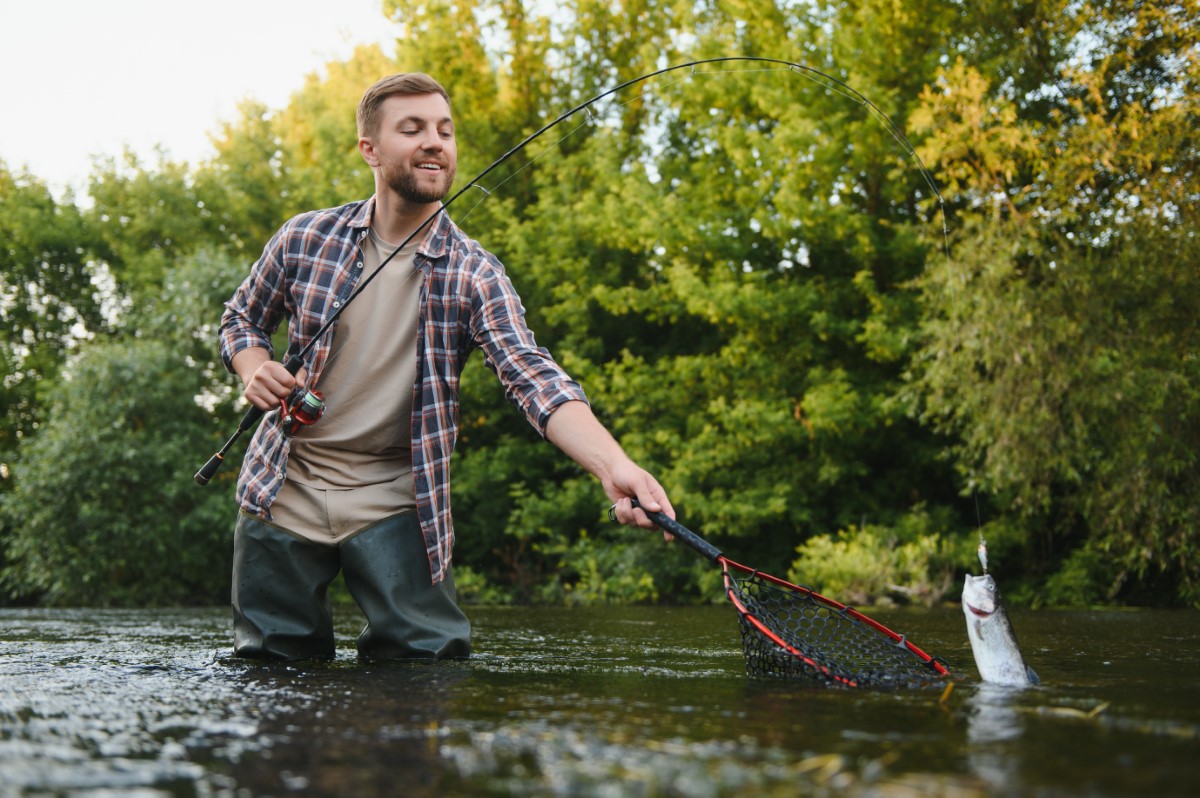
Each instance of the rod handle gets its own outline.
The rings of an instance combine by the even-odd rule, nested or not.
[[[223,452],[218,452],[211,457],[202,468],[195,473],[194,479],[197,484],[202,486],[207,485],[223,463],[224,457]]]
[[[702,556],[715,562],[722,558],[724,553],[699,535],[663,513],[651,511],[642,508],[648,517],[662,529],[687,545]],[[632,499],[633,507],[640,507],[639,501]]]
[[[265,411],[255,406],[251,406],[244,415],[238,425],[238,434],[250,430],[259,420],[265,413]]]

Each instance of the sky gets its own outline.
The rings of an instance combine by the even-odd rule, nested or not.
[[[119,156],[126,145],[151,164],[155,145],[163,146],[172,160],[195,162],[212,154],[209,138],[222,121],[233,120],[240,100],[254,98],[281,109],[310,73],[322,70],[326,62],[347,59],[356,45],[379,42],[390,52],[399,29],[383,17],[379,0],[0,0],[0,158],[11,171],[25,167],[58,193],[69,187],[82,194],[94,155]]]

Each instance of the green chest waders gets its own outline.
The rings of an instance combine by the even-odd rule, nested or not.
[[[436,585],[432,584],[425,547],[415,512],[394,515],[364,529],[335,546],[317,544],[245,514],[239,514],[235,535],[232,598],[235,656],[271,659],[331,659],[336,653],[328,587],[341,569],[350,593],[368,620],[358,639],[359,654],[368,658],[453,658],[470,656],[470,623],[457,605],[452,574]]]

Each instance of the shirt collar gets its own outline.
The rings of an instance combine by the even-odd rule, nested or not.
[[[448,214],[444,209],[429,223],[430,231],[423,239],[418,251],[423,255],[430,258],[438,258],[446,253],[452,224]],[[370,227],[376,203],[376,199],[373,194],[367,201],[363,203],[348,223],[351,228],[366,230]]]
[[[430,223],[430,231],[424,238],[418,252],[432,259],[440,258],[448,252],[448,245],[452,223],[448,213],[444,208]]]
[[[375,197],[372,195],[366,202],[362,203],[357,211],[349,220],[348,226],[355,229],[365,230],[369,228],[374,211],[375,205]]]

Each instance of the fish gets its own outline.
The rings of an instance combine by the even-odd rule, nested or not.
[[[981,576],[966,575],[962,598],[962,605],[967,625],[967,631],[976,665],[983,681],[1003,686],[1024,687],[1040,684],[1040,680],[1035,671],[1024,663],[1014,632],[993,577],[986,573]]]

